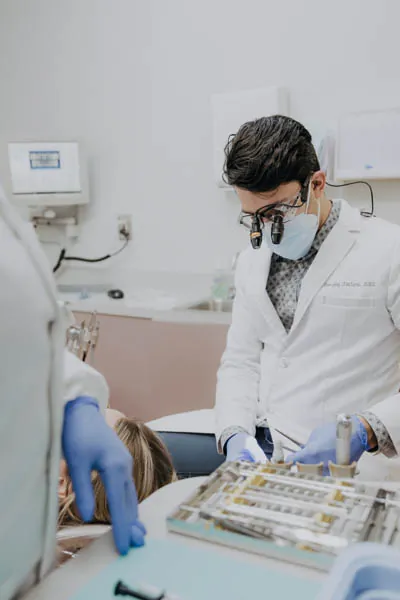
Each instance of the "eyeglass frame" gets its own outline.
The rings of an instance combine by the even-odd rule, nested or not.
[[[248,230],[252,230],[255,220],[261,230],[265,227],[266,213],[277,210],[277,207],[284,207],[288,209],[287,214],[290,209],[297,209],[304,205],[307,200],[305,196],[305,192],[311,179],[311,175],[309,176],[296,195],[292,200],[292,203],[282,202],[278,202],[268,205],[263,206],[253,213],[241,211],[239,215],[238,222]],[[248,224],[242,221],[246,217],[252,218],[252,223]],[[285,214],[280,213],[285,219]],[[300,204],[296,203],[300,200]],[[279,208],[277,212],[279,213]]]

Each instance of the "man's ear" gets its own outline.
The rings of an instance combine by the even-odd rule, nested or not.
[[[326,176],[324,172],[323,171],[319,171],[315,173],[314,173],[311,184],[314,197],[320,199],[324,191],[326,183]]]

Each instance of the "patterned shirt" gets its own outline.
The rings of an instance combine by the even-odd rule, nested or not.
[[[332,205],[328,218],[315,237],[311,248],[304,258],[295,261],[283,258],[276,254],[272,254],[269,274],[267,282],[266,290],[279,317],[287,332],[289,332],[293,322],[299,298],[302,281],[320,248],[339,219],[341,205],[340,201],[334,201]],[[387,430],[381,421],[372,413],[366,411],[360,414],[369,424],[374,431],[378,444],[372,451],[383,453],[386,457],[391,457],[397,454],[393,443]],[[220,452],[230,437],[236,433],[246,431],[239,426],[227,428],[221,435],[219,446]],[[268,426],[266,419],[260,426]]]
[[[335,202],[325,223],[318,232],[310,249],[306,256],[298,260],[292,260],[283,258],[276,254],[272,254],[270,268],[266,290],[279,317],[287,332],[289,331],[292,325],[300,293],[302,281],[317,254],[318,251],[338,220],[340,212],[340,202]]]

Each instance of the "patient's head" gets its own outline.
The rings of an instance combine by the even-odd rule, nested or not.
[[[118,436],[128,449],[134,460],[133,475],[139,502],[143,500],[155,491],[175,480],[176,476],[169,453],[161,439],[146,425],[136,420],[127,418],[117,411],[108,410],[106,414],[107,423],[115,430]],[[70,479],[65,470],[61,478],[61,484],[59,492],[60,501],[59,516],[59,526],[83,523],[77,509]],[[93,522],[104,523],[110,523],[110,518],[104,488],[98,473],[93,473],[92,478],[96,504]]]

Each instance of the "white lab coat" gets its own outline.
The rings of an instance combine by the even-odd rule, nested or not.
[[[236,296],[231,327],[218,375],[216,406],[216,434],[218,439],[225,428],[240,426],[253,436],[256,425],[267,418],[274,438],[278,438],[275,428],[304,445],[312,429],[325,422],[335,420],[337,413],[344,411],[356,413],[367,409],[379,417],[387,428],[398,452],[400,452],[400,376],[399,369],[400,345],[400,227],[376,218],[366,218],[343,200],[339,220],[325,241],[304,278],[292,328],[287,334],[266,292],[271,253],[265,243],[260,250],[246,249],[239,259],[236,278]],[[382,467],[381,457],[366,455],[369,460]]]
[[[0,599],[8,600],[24,585],[35,582],[47,572],[52,563],[55,546],[58,503],[57,488],[59,468],[63,403],[82,395],[94,396],[104,408],[108,399],[108,388],[103,377],[64,349],[65,331],[66,326],[56,299],[55,285],[47,263],[30,225],[23,223],[10,207],[0,190],[0,401]]]

